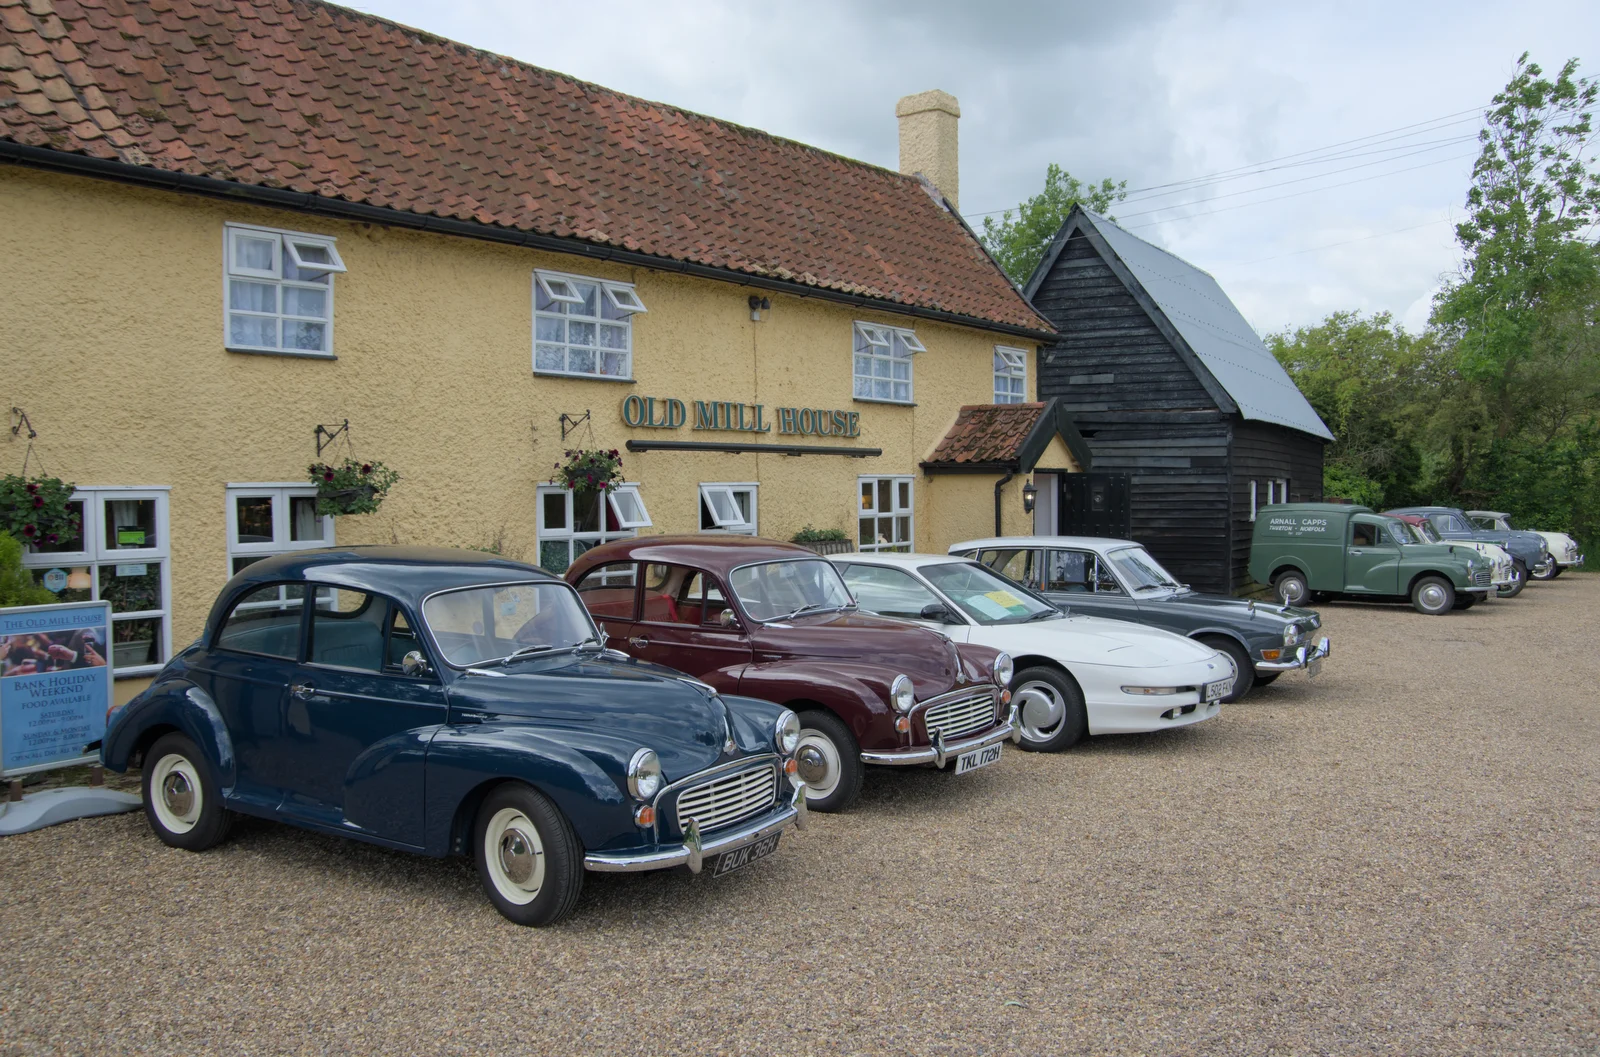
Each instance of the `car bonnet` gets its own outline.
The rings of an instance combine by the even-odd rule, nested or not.
[[[1121,668],[1156,667],[1207,660],[1216,653],[1211,647],[1171,632],[1129,622],[1097,617],[1070,615],[1062,619],[1012,625],[1000,624],[974,629],[973,640],[1018,655],[1032,652],[1070,663],[1098,664]]]

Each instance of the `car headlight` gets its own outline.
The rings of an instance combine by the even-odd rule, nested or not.
[[[633,756],[628,766],[627,777],[629,792],[637,799],[647,801],[653,799],[663,786],[663,777],[660,763],[656,753],[649,748],[641,748]]]
[[[912,682],[908,676],[902,674],[896,676],[890,687],[890,698],[894,708],[901,712],[909,712],[915,702],[915,692]]]
[[[993,678],[996,685],[1002,688],[1009,686],[1014,674],[1014,662],[1009,654],[1002,652],[995,660],[993,667]]]
[[[785,755],[792,755],[797,749],[801,734],[800,722],[796,714],[791,711],[785,710],[776,721],[774,732],[774,742],[779,751]]]
[[[1305,631],[1299,623],[1291,622],[1284,627],[1283,634],[1283,643],[1285,647],[1295,647],[1305,640]]]

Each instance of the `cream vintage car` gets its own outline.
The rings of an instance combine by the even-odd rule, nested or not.
[[[1234,661],[1210,646],[1166,631],[1124,621],[1065,613],[1045,598],[974,561],[955,556],[889,553],[830,555],[863,611],[907,620],[942,633],[959,643],[974,643],[1002,650],[1014,656],[1014,675],[1009,683],[1020,724],[1022,749],[1052,751],[1068,748],[1086,735],[1147,732],[1194,724],[1216,717],[1235,685]]]
[[[1530,577],[1539,580],[1552,580],[1569,568],[1584,566],[1584,557],[1576,540],[1566,533],[1537,530],[1524,530],[1535,532],[1545,540],[1550,554],[1550,562],[1530,569]],[[1510,515],[1504,512],[1475,510],[1466,512],[1469,519],[1481,528],[1507,532],[1518,531],[1511,524]]]

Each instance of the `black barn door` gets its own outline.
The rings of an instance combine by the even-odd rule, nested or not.
[[[1058,534],[1121,538],[1127,538],[1131,535],[1130,504],[1130,475],[1125,473],[1069,473],[1061,475],[1061,500],[1058,511]]]

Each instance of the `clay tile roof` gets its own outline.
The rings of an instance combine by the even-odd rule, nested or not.
[[[0,0],[0,139],[31,147],[584,242],[1034,331],[1049,331],[956,215],[917,179],[709,117],[642,100],[337,6],[300,0]]]
[[[961,407],[956,421],[930,457],[928,463],[952,465],[1007,463],[1019,459],[1023,445],[1038,423],[1046,405],[1043,401],[1001,405],[966,405]]]

